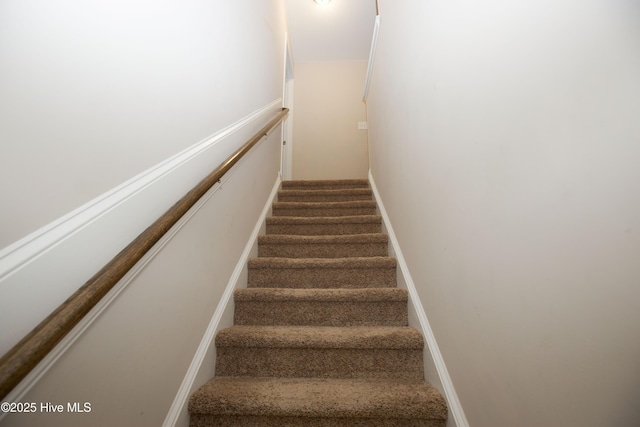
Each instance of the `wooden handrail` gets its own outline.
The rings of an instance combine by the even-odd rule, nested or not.
[[[185,195],[119,253],[107,264],[0,359],[0,400],[6,396],[72,329],[101,299],[162,237],[179,219],[255,145],[285,118],[289,110],[284,108],[239,149]]]

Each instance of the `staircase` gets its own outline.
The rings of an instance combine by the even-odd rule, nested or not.
[[[248,261],[248,288],[235,291],[235,326],[218,332],[217,338],[216,376],[192,395],[189,404],[191,426],[414,426],[445,427],[447,415],[446,403],[438,391],[424,381],[423,362],[423,338],[417,330],[408,327],[407,291],[396,288],[396,260],[388,257],[387,236],[381,233],[381,223],[367,180],[344,180],[340,181],[284,181],[266,225],[266,234],[258,238],[258,257]]]

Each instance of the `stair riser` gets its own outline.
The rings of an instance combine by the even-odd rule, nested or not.
[[[333,191],[338,190],[352,190],[356,189],[360,190],[363,189],[367,190],[371,188],[367,185],[354,184],[352,185],[320,185],[298,186],[283,185],[282,190],[294,190],[299,191],[303,190],[307,191],[324,190],[329,190]]]
[[[377,288],[396,287],[396,273],[395,268],[346,268],[328,269],[318,268],[294,269],[248,268],[248,287],[310,288]]]
[[[292,301],[236,301],[234,325],[269,325],[332,326],[408,326],[407,301],[336,302]]]
[[[341,190],[364,189],[370,189],[368,182],[363,182],[335,183],[309,183],[301,184],[292,182],[282,181],[282,190]]]
[[[336,208],[325,208],[321,207],[309,208],[296,208],[280,207],[274,206],[272,212],[273,216],[323,217],[353,216],[360,215],[376,215],[376,211],[375,207],[358,207]]]
[[[223,376],[285,377],[294,378],[365,378],[388,379],[424,379],[422,349],[397,349],[309,348],[239,347],[217,347],[216,360],[216,375]]]
[[[372,200],[372,194],[352,195],[347,194],[345,195],[336,194],[338,195],[315,195],[312,194],[308,195],[278,195],[278,202],[338,202],[368,200]]]
[[[324,418],[308,417],[287,417],[249,416],[235,415],[221,416],[192,414],[190,422],[190,427],[254,427],[258,426],[263,427],[446,427],[446,421],[442,420],[390,418],[340,418],[328,417]]]
[[[253,422],[250,426],[278,425],[333,425],[334,421],[338,423],[352,421],[354,425],[386,425],[387,420],[394,426],[442,426],[446,419],[447,411],[446,403],[440,394],[421,380],[336,379],[253,377],[218,377],[195,392],[189,403],[189,409],[194,418],[220,419],[225,421],[242,420]],[[355,424],[370,421],[368,424]]]
[[[388,247],[387,243],[382,243],[322,244],[274,244],[260,243],[258,251],[259,257],[275,257],[298,258],[334,258],[357,257],[363,257],[388,256]]]
[[[360,234],[381,233],[381,223],[348,224],[305,224],[301,225],[293,224],[274,224],[272,225],[267,223],[266,228],[266,234],[277,235],[337,235]]]

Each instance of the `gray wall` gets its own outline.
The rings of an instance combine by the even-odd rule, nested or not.
[[[637,334],[640,323],[640,120],[640,3],[628,0],[556,0],[490,1],[380,0],[381,27],[369,103],[371,169],[469,422],[473,427],[595,426],[637,426],[640,422],[640,341]]]

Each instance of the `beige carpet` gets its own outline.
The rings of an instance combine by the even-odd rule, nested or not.
[[[343,180],[339,181],[284,181],[266,225],[266,235],[258,237],[258,257],[248,261],[248,288],[236,290],[234,297],[235,307],[234,326],[219,332],[216,338],[216,376],[192,395],[189,402],[190,426],[408,426],[441,427],[446,426],[447,406],[440,393],[424,381],[423,360],[423,338],[417,330],[407,326],[407,291],[396,288],[396,261],[388,256],[388,238],[383,232],[367,180]]]

